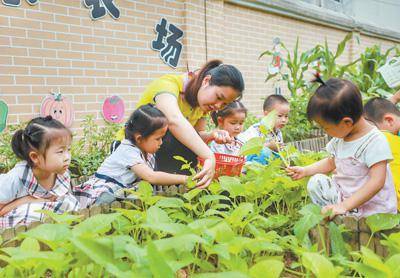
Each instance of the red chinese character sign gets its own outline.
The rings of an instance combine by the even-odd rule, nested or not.
[[[0,132],[1,132],[5,129],[7,120],[8,112],[8,107],[6,103],[4,101],[0,100]]]
[[[94,21],[103,17],[108,13],[112,17],[117,20],[120,16],[120,12],[113,0],[84,0],[83,2],[86,7],[91,9],[90,14],[91,17]]]
[[[62,123],[67,127],[71,127],[73,121],[74,111],[71,103],[68,99],[63,96],[59,93],[53,93],[45,97],[41,105],[40,116],[44,117],[50,115]]]
[[[156,40],[152,41],[151,46],[152,49],[158,51],[161,58],[168,65],[173,68],[177,67],[182,49],[182,44],[180,40],[183,36],[183,31],[173,24],[169,24],[165,18],[162,18],[159,23],[155,27],[155,31],[157,34]]]
[[[21,5],[21,0],[2,0],[2,3],[5,5],[10,6],[17,7]],[[38,2],[38,0],[25,0],[29,3],[28,4],[32,5],[36,5]]]
[[[110,97],[106,98],[103,104],[102,111],[103,116],[106,121],[112,123],[119,123],[123,122],[123,120],[125,109],[124,101],[118,96],[115,95]]]

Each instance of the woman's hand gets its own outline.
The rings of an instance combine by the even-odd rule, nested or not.
[[[294,180],[298,180],[303,178],[307,176],[307,172],[305,167],[294,166],[290,166],[285,169],[285,170],[288,175]]]
[[[211,136],[212,140],[219,144],[223,144],[230,143],[235,139],[230,136],[228,131],[224,130],[215,130],[211,132]]]
[[[211,182],[214,176],[215,172],[215,168],[216,162],[215,163],[215,158],[214,156],[211,158],[205,159],[204,164],[201,171],[194,176],[193,179],[195,180],[199,180],[197,183],[197,188],[202,189],[206,188]]]

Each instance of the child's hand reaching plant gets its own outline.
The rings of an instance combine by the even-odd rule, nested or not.
[[[303,178],[307,176],[306,168],[305,167],[295,166],[290,166],[285,169],[285,170],[288,175],[289,176],[294,180],[298,180]]]
[[[230,136],[228,131],[224,130],[221,130],[217,129],[213,131],[212,130],[211,137],[212,135],[212,140],[216,142],[218,144],[223,144],[230,143],[235,139]]]
[[[321,213],[323,214],[327,214],[329,219],[330,220],[331,220],[337,215],[341,215],[346,214],[348,210],[346,208],[343,204],[344,203],[337,203],[339,204],[328,205],[322,208]]]

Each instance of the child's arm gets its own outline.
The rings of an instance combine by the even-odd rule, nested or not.
[[[339,214],[343,214],[356,208],[367,202],[369,200],[381,190],[385,184],[386,174],[387,161],[381,161],[371,166],[370,168],[368,181],[357,191],[351,196],[340,203],[324,207],[322,211],[323,213],[331,210],[332,212],[331,217]]]
[[[6,204],[1,204],[0,215],[0,216],[4,216],[5,215],[17,207],[27,203],[40,202],[52,201],[56,200],[54,198],[50,199],[36,198],[32,196],[28,195],[14,200]]]
[[[398,91],[393,95],[392,96],[389,100],[393,103],[396,104],[399,102],[400,102],[400,90]]]
[[[143,180],[147,181],[152,184],[161,185],[169,185],[182,184],[186,184],[188,178],[189,177],[185,175],[173,174],[168,173],[159,171],[155,171],[148,166],[144,164],[137,164],[133,166],[132,165],[131,169],[133,172]]]
[[[297,180],[305,177],[314,175],[318,173],[324,174],[332,172],[336,167],[333,157],[328,157],[312,164],[304,167],[296,166],[291,166],[286,168],[287,173],[292,179]]]

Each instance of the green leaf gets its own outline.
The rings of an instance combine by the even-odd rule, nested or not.
[[[164,258],[165,258],[162,253],[158,251],[158,250],[153,242],[150,242],[147,246],[147,254],[149,262],[149,266],[154,278],[175,278],[175,274],[171,267],[168,265]]]
[[[342,41],[338,44],[336,52],[334,59],[335,57],[335,59],[342,55],[343,52],[348,41],[352,38],[353,34],[353,33],[349,32],[351,33],[348,33]]]
[[[280,277],[284,267],[284,263],[283,262],[276,260],[268,259],[259,262],[254,265],[250,268],[249,273],[252,278],[276,278]]]
[[[273,130],[275,126],[277,116],[277,112],[276,110],[272,110],[266,116],[261,119],[260,124],[260,131],[265,135],[266,135],[272,131],[274,131]]]
[[[181,156],[176,155],[172,157],[175,158],[173,159],[180,161],[184,163],[185,163],[189,162],[184,158]]]
[[[172,220],[171,220],[166,212],[160,208],[155,206],[151,206],[147,211],[146,218],[146,223],[152,225],[152,224],[165,223],[172,223]]]
[[[180,208],[184,206],[184,202],[181,199],[172,197],[168,197],[160,200],[156,203],[156,206],[160,207],[169,208]]]
[[[56,222],[59,223],[63,223],[70,224],[74,222],[80,222],[82,219],[82,215],[74,215],[70,214],[67,212],[63,214],[58,214],[53,211],[45,210],[38,210],[38,212],[42,213],[49,216],[51,218]]]
[[[71,236],[71,231],[66,224],[50,224],[44,223],[22,234],[21,233],[21,237],[28,237],[33,238],[45,243],[54,250],[58,246],[67,242]]]
[[[379,271],[388,275],[389,275],[390,271],[390,270],[387,266],[383,264],[381,258],[376,255],[373,251],[363,246],[361,246],[362,259],[364,264],[370,267],[374,268]]]
[[[222,243],[231,241],[235,235],[232,229],[229,224],[225,221],[221,221],[221,222],[210,228],[206,230],[206,234],[207,234],[217,241]]]
[[[332,263],[326,258],[320,254],[316,253],[314,253],[306,252],[302,254],[302,262],[305,267],[309,270],[318,278],[330,278],[339,277],[338,272],[334,267]]]
[[[295,236],[299,239],[300,242],[302,242],[310,229],[311,229],[322,221],[324,217],[321,213],[321,208],[318,206],[314,204],[308,204],[301,209],[299,213],[303,215],[303,217],[296,222],[294,226],[294,232]]]
[[[219,178],[220,184],[222,189],[228,191],[229,195],[231,198],[235,198],[238,196],[243,196],[245,192],[244,186],[241,184],[239,179],[235,177],[225,176],[223,176]]]
[[[244,218],[245,218],[250,214],[252,213],[254,209],[254,205],[251,203],[240,203],[238,207],[235,208],[231,214],[227,219],[228,222],[234,227],[240,226],[243,222]]]
[[[190,201],[203,191],[203,190],[196,188],[195,188],[184,194],[183,195],[184,198],[188,201]]]
[[[196,235],[192,234],[184,234],[186,235],[181,235],[168,238],[161,239],[159,240],[153,241],[154,244],[160,252],[164,252],[170,250],[175,250],[178,254],[184,252],[191,252],[194,248],[197,242],[198,243],[205,243],[204,239]]]
[[[333,255],[335,255],[339,254],[346,257],[348,254],[342,234],[338,227],[334,222],[330,222],[329,225],[329,234],[332,250]]]
[[[247,156],[247,155],[258,154],[260,153],[263,147],[264,141],[265,140],[261,137],[254,137],[249,140],[241,147],[240,151],[240,155]]]
[[[400,215],[394,214],[387,214],[382,213],[378,214],[375,214],[367,217],[366,219],[366,223],[373,233],[375,233],[379,231],[391,229],[398,225],[400,219]]]
[[[248,278],[248,276],[243,273],[234,271],[229,271],[231,272],[223,272],[213,273],[215,272],[207,273],[203,273],[194,275],[193,278]]]
[[[223,195],[205,195],[200,198],[199,197],[199,202],[204,206],[211,202],[223,200],[231,202],[230,198],[227,197]]]
[[[76,236],[86,234],[103,234],[110,230],[111,228],[111,223],[116,220],[116,218],[120,216],[120,213],[113,213],[109,214],[99,214],[88,218],[74,227],[73,230],[73,234]]]
[[[391,256],[385,263],[386,266],[390,269],[393,276],[396,277],[400,277],[400,254],[396,254],[396,255]]]
[[[129,266],[125,263],[119,260],[114,258],[113,253],[114,255],[113,248],[113,243],[110,238],[106,238],[96,239],[85,237],[75,237],[70,240],[76,248],[82,252],[89,258],[94,262],[100,266],[114,265],[118,270],[123,272],[128,270]]]
[[[20,246],[21,251],[40,251],[40,247],[39,243],[36,239],[32,238],[27,238],[23,240]]]

